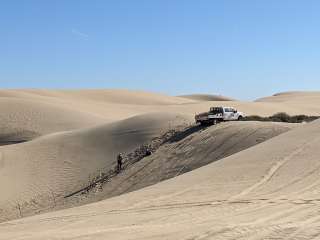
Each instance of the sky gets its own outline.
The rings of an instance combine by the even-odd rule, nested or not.
[[[80,0],[56,0],[52,1],[34,0],[0,0],[0,88],[120,88],[149,91],[175,95],[197,93],[206,93],[219,94],[245,100],[249,100],[283,91],[300,90],[320,90],[320,1],[312,0],[268,0],[264,1],[250,0]]]

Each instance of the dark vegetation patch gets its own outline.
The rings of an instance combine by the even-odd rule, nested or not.
[[[284,112],[280,112],[268,117],[263,117],[256,115],[247,116],[242,119],[244,121],[254,121],[273,122],[278,122],[295,123],[310,122],[316,120],[320,118],[320,116],[315,116],[299,115],[295,115],[291,116],[288,114]]]

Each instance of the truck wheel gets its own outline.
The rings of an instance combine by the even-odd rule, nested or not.
[[[203,121],[200,121],[200,125],[204,127],[205,125],[206,127],[207,123]]]
[[[238,117],[238,121],[240,121],[244,118],[241,116],[240,116]]]

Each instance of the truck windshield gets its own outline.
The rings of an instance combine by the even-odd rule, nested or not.
[[[215,114],[223,113],[223,109],[220,107],[213,107],[211,108],[210,109],[210,113]]]

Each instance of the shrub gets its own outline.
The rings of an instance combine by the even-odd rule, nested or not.
[[[266,121],[279,122],[295,123],[310,122],[320,118],[319,116],[313,116],[301,115],[297,115],[291,116],[284,112],[280,112],[268,117],[262,117],[257,115],[253,115],[245,117],[241,120],[246,121],[261,121],[268,122]]]
[[[247,116],[242,119],[245,121],[268,121],[268,118],[259,116],[257,115],[250,115],[252,116]]]
[[[291,122],[291,118],[290,115],[286,114],[288,113],[281,112],[279,113],[277,113],[273,115],[270,117],[269,117],[271,121],[278,122]]]

